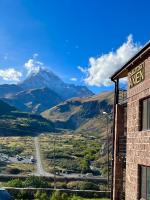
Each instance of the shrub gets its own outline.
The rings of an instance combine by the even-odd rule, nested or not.
[[[70,200],[67,198],[69,198],[67,193],[62,193],[61,198],[61,200],[68,200],[66,199]]]
[[[52,196],[51,196],[50,200],[61,200],[61,196],[60,191],[57,191],[53,192]]]
[[[79,181],[72,181],[68,183],[67,186],[68,189],[79,189]]]
[[[38,191],[37,191],[34,196],[34,199],[37,200],[49,200],[49,197],[45,192],[41,193]]]
[[[28,177],[23,183],[24,188],[25,187],[29,187],[42,188],[47,188],[48,187],[48,183],[41,178],[42,177],[30,176],[32,177]]]
[[[79,183],[79,186],[81,190],[99,190],[99,186],[94,183],[90,182],[83,182],[83,181]]]
[[[68,194],[64,193],[61,193],[60,191],[57,191],[53,192],[53,193],[50,199],[51,200],[69,200],[69,198]]]
[[[59,189],[63,189],[61,188],[66,189],[67,188],[67,184],[64,182],[56,182],[56,187]]]
[[[26,200],[29,199],[27,200],[31,199],[31,195],[29,194],[25,191],[22,191],[17,194],[15,199],[18,200]]]
[[[22,181],[19,179],[14,179],[9,181],[8,181],[6,185],[9,187],[22,187]]]

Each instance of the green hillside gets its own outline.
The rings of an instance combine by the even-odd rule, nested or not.
[[[20,112],[14,107],[10,106],[6,103],[0,100],[0,136],[7,136],[18,135],[22,136],[27,135],[32,135],[43,132],[50,131],[48,132],[54,131],[54,128],[53,123],[45,119],[39,115],[32,114]]]

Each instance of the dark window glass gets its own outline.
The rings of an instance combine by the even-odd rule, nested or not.
[[[148,167],[147,170],[147,200],[150,200],[150,167]]]
[[[145,167],[141,167],[141,198],[147,199],[146,198],[146,168]]]
[[[141,169],[140,172],[141,170],[140,179],[140,195],[141,193],[140,197],[140,200],[142,199],[143,200],[150,200],[150,167],[141,166],[140,169]]]
[[[143,100],[142,103],[142,121],[141,119],[142,123],[142,130],[145,130],[150,129],[150,98]]]
[[[127,133],[127,107],[124,107],[124,120],[123,118],[124,122],[123,125],[124,123],[124,135],[128,134]]]
[[[148,114],[147,112],[148,118],[147,122],[148,124],[148,129],[150,129],[150,97],[148,100],[148,112],[147,110]]]

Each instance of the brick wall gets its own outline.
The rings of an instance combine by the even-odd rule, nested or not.
[[[137,200],[138,198],[139,187],[138,185],[139,181],[138,172],[138,165],[145,165],[150,166],[150,131],[140,131],[140,100],[146,97],[150,96],[150,58],[145,59],[145,80],[141,83],[134,87],[128,90],[128,95],[127,116],[127,147],[126,168],[126,200]]]

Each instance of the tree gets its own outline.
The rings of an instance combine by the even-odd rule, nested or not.
[[[83,159],[81,160],[80,161],[80,166],[82,173],[86,173],[91,171],[90,168],[89,163],[87,159]]]

